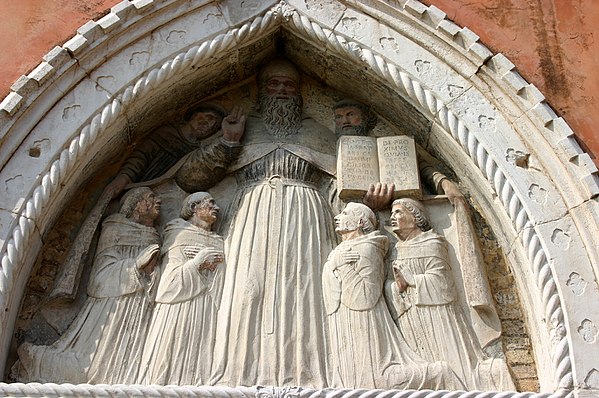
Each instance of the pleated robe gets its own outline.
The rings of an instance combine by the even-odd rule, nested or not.
[[[398,320],[399,327],[404,334],[409,345],[421,356],[429,361],[447,361],[468,390],[498,390],[513,389],[513,384],[505,363],[502,359],[486,358],[481,348],[472,326],[468,322],[457,302],[456,291],[449,264],[447,241],[430,229],[410,240],[397,242],[397,260],[395,264],[400,270],[410,285],[404,293],[400,295],[395,291],[395,298],[402,312]]]
[[[175,219],[167,224],[164,234],[162,265],[163,270],[156,297],[156,304],[144,350],[139,381],[144,384],[177,385],[204,385],[210,376],[212,357],[216,336],[216,315],[222,291],[222,277],[224,270],[224,263],[218,264],[215,270],[199,270],[196,264],[190,262],[197,252],[208,247],[223,251],[223,240],[219,235],[195,226],[182,219]]]
[[[151,297],[157,273],[148,277],[137,269],[136,258],[147,246],[159,243],[159,235],[155,229],[129,220],[120,213],[107,217],[103,225],[88,286],[88,298],[78,315],[60,339],[50,346],[23,345],[19,350],[20,361],[28,374],[28,381],[106,384],[133,384],[137,379],[139,364],[152,309]]]
[[[329,256],[324,267],[323,276],[324,301],[326,306],[330,337],[332,365],[332,375],[331,386],[336,388],[399,389],[455,389],[462,386],[446,363],[423,360],[409,347],[394,323],[385,302],[383,295],[383,286],[385,275],[384,258],[388,248],[388,238],[375,231],[363,236],[342,242]],[[351,252],[359,255],[359,261],[344,264],[343,252]]]
[[[333,132],[309,118],[303,119],[299,132],[283,137],[275,137],[268,132],[259,115],[251,115],[247,121],[243,149],[236,163],[230,167],[237,180],[238,187],[225,220],[226,229],[225,252],[228,264],[226,272],[223,299],[218,316],[218,336],[211,384],[237,386],[265,385],[321,387],[327,387],[329,367],[328,362],[326,322],[322,299],[321,277],[324,260],[337,242],[333,220],[333,209],[336,137]]]

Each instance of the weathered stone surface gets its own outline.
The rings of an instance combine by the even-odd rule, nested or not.
[[[46,234],[61,208],[77,193],[77,185],[125,152],[122,146],[163,121],[176,119],[194,103],[207,96],[222,98],[227,105],[239,103],[250,106],[255,103],[255,88],[246,82],[265,56],[274,53],[274,38],[284,38],[286,51],[307,71],[310,85],[302,91],[306,99],[306,109],[322,124],[327,124],[327,109],[339,97],[348,95],[370,103],[385,120],[375,135],[406,131],[445,160],[462,182],[462,187],[482,210],[503,246],[521,296],[517,297],[509,289],[503,274],[494,298],[505,305],[500,312],[506,320],[527,318],[543,390],[555,388],[554,367],[561,354],[574,359],[575,384],[593,386],[597,377],[592,371],[586,372],[584,355],[580,363],[565,343],[573,337],[580,352],[592,351],[597,327],[594,317],[582,317],[572,306],[577,297],[586,294],[595,261],[591,255],[583,255],[594,241],[579,229],[596,231],[596,222],[581,222],[581,211],[569,228],[542,229],[554,221],[589,204],[597,189],[596,171],[589,156],[581,154],[551,108],[537,101],[528,114],[518,117],[540,95],[523,84],[506,62],[507,86],[497,83],[493,75],[468,79],[469,89],[459,84],[435,85],[448,65],[461,65],[452,58],[433,57],[411,66],[411,56],[406,58],[406,68],[427,72],[427,61],[434,67],[440,62],[442,66],[435,77],[413,73],[402,84],[414,89],[405,93],[397,88],[387,74],[387,58],[376,58],[376,54],[391,55],[395,36],[390,33],[380,46],[356,30],[357,37],[368,43],[360,54],[335,52],[326,40],[311,38],[305,41],[301,30],[285,25],[283,32],[277,31],[219,59],[211,60],[196,70],[185,70],[162,86],[150,83],[142,95],[129,103],[125,115],[113,129],[104,130],[93,152],[83,155],[84,168],[64,179],[64,169],[53,168],[52,162],[59,158],[46,153],[65,148],[65,141],[47,143],[46,137],[26,142],[27,129],[19,136],[11,135],[17,155],[41,160],[46,166],[41,172],[36,168],[34,175],[42,177],[45,191],[34,199],[44,207],[38,208],[40,232]],[[459,58],[462,50],[469,47],[474,65],[486,56],[477,36],[467,29],[455,31],[452,41],[441,43],[437,49],[431,47],[431,42],[415,40],[431,54],[449,54]],[[535,239],[541,239],[541,247],[555,264],[549,266],[560,270],[570,260],[557,248],[569,246],[582,268],[558,277],[557,294],[553,291],[554,276],[546,267],[539,271],[535,262],[541,254]],[[526,358],[525,336],[518,335],[512,362],[521,387],[535,382]],[[427,37],[432,26],[426,7],[410,1],[408,11],[413,30],[403,32],[413,40],[419,33]],[[433,114],[444,106],[454,109],[462,124],[451,125],[457,120],[442,121],[461,142],[456,146],[439,128],[428,134]],[[110,87],[108,94],[114,94],[141,75],[136,69],[130,74],[123,68],[122,81],[102,71],[91,78],[100,87]],[[76,86],[82,74],[73,70],[56,87],[66,93]],[[376,19],[376,13],[356,14],[368,27],[391,29]],[[19,189],[18,169],[12,168],[5,179],[13,193]],[[22,192],[33,192],[37,179],[21,175]],[[11,194],[8,209],[19,209],[26,198]],[[158,55],[166,59],[188,44],[184,41],[174,45],[171,55],[165,47]],[[48,286],[49,276],[43,275],[31,285],[37,290]],[[77,125],[66,123],[65,136],[75,137]],[[82,33],[94,38],[99,31],[92,24]],[[223,93],[234,81],[239,91],[227,97]],[[89,57],[110,57],[110,53],[99,48]],[[563,309],[568,324],[553,323]],[[93,58],[84,62],[91,70],[102,60]],[[479,92],[482,101],[469,102],[469,93]],[[569,368],[561,366],[557,371],[567,381]],[[519,315],[515,304],[519,298],[526,316]],[[91,119],[94,111],[84,111],[79,118]],[[554,304],[565,295],[570,305]],[[60,130],[60,123],[49,123],[46,127]],[[124,3],[122,16],[134,7]],[[45,114],[36,106],[26,112]],[[40,80],[55,78],[41,71]],[[414,17],[421,18],[426,27],[421,29]],[[320,85],[321,94],[315,95],[311,90]],[[200,29],[196,38],[211,34]],[[543,159],[539,156],[546,148],[550,155]],[[20,244],[20,234],[15,230],[15,243]],[[12,114],[20,117],[22,110],[16,108]],[[449,67],[447,76],[454,76],[454,68]],[[351,17],[343,29],[351,29]],[[437,20],[441,26],[444,20],[439,13]],[[503,90],[518,90],[505,96]],[[517,105],[518,97],[522,97],[524,105]],[[440,111],[436,117],[441,119],[446,116]],[[27,127],[24,119],[16,124]],[[107,110],[101,120],[110,118]],[[55,103],[50,96],[43,101]],[[61,163],[68,165],[68,159],[60,159]],[[18,148],[22,137],[25,147]],[[538,235],[529,233],[535,227]],[[10,117],[5,111],[3,120]]]
[[[455,0],[424,0],[425,4],[434,4],[448,14],[450,18],[462,26],[467,26],[481,37],[482,41],[497,52],[501,52],[515,64],[523,77],[535,84],[562,115],[568,115],[567,119],[582,140],[593,153],[597,154],[599,140],[593,132],[597,122],[588,117],[598,105],[596,99],[589,99],[585,93],[596,90],[599,81],[593,72],[595,66],[588,55],[597,52],[597,44],[589,40],[592,28],[599,17],[596,10],[589,5],[574,9],[569,3],[560,3],[550,10],[543,9],[535,2],[526,2],[516,6],[507,5],[498,11],[489,6],[492,2],[487,0],[467,5]]]
[[[337,173],[341,198],[356,197],[360,198],[365,194],[372,181],[380,181],[380,175],[376,139],[369,137],[360,137],[344,136],[339,139],[337,158]]]
[[[418,168],[418,161],[415,144],[413,137],[403,137],[382,137],[377,139],[377,154],[379,161],[380,181],[389,185],[393,184],[397,187],[395,196],[404,195],[409,196],[422,197],[420,179]]]
[[[310,119],[303,119],[302,124],[310,127],[314,132],[306,128],[301,129],[296,138],[295,134],[291,134],[289,139],[286,134],[288,132],[284,129],[282,133],[278,131],[276,123],[272,125],[268,123],[274,123],[267,118],[268,113],[263,114],[255,114],[248,116],[247,127],[249,137],[243,143],[244,150],[241,155],[242,160],[244,156],[250,159],[250,163],[246,164],[240,162],[241,166],[234,164],[233,169],[238,167],[251,169],[256,166],[256,173],[263,169],[261,163],[271,161],[269,157],[271,153],[277,153],[277,156],[286,156],[288,157],[297,156],[299,161],[305,158],[299,156],[305,156],[310,160],[303,160],[311,165],[310,167],[318,168],[317,170],[325,171],[331,175],[334,174],[334,162],[329,162],[329,156],[334,160],[334,143],[336,139],[331,131],[319,125]],[[253,303],[254,299],[245,297],[247,290],[237,286],[246,282],[236,277],[234,273],[226,276],[225,287],[223,291],[227,292],[224,296],[224,305],[234,309],[240,303]],[[277,99],[274,95],[288,92],[284,90],[290,90],[291,94],[295,95],[299,92],[299,88],[297,80],[297,75],[293,75],[293,79],[286,75],[280,76],[276,74],[280,72],[275,66],[272,72],[267,72],[275,75],[273,77],[261,82],[261,84],[269,83],[266,87],[271,90],[270,95]],[[295,184],[303,190],[308,189],[307,193],[311,195],[316,194],[310,187],[312,177],[306,175],[307,182],[294,182],[292,174],[285,174],[295,172],[293,166],[294,162],[289,163],[287,161],[276,166],[282,168],[281,171],[286,178],[282,180],[280,175],[275,175],[269,176],[268,184],[272,184],[275,190],[283,187],[283,184]],[[231,239],[238,239],[241,246],[233,245],[233,247],[241,247],[247,255],[242,255],[234,251],[227,252],[227,256],[234,262],[238,264],[252,253],[251,257],[256,261],[256,253],[260,253],[260,251],[256,251],[254,246],[258,244],[258,241],[246,241],[247,234],[243,233],[238,236],[232,236]],[[154,377],[151,371],[147,379],[138,379],[149,382],[168,383],[174,382],[183,383],[196,383],[194,382],[206,383],[208,375],[204,370],[201,374],[201,381],[187,380],[187,375],[181,375],[182,378],[176,380],[174,379],[163,380],[157,373]],[[311,245],[312,249],[319,260],[312,260],[309,253],[304,264],[308,266],[312,266],[319,270],[325,258],[320,253],[319,245],[323,245],[327,246],[331,243],[327,240],[323,241],[318,240]],[[41,274],[33,280],[30,286],[31,291],[35,292],[39,295],[43,291],[48,291],[50,277],[51,272],[47,275]],[[36,348],[36,346],[25,345],[21,351],[24,361],[23,366],[24,370],[28,368],[27,362],[36,360],[38,354],[35,353],[41,350],[45,352],[46,348]],[[215,377],[223,377],[225,381],[234,380],[230,383],[237,383],[237,375],[242,373],[243,369],[229,362],[221,366],[224,366],[229,369],[222,375]],[[313,212],[316,214],[332,206],[332,204],[324,204],[327,202],[322,202],[322,204],[316,208],[311,207],[310,202],[305,202],[300,201],[297,203],[307,207],[304,211],[307,216],[301,218],[307,220],[313,218],[309,216]],[[224,358],[228,358],[227,351],[231,349],[231,346],[227,346],[225,342],[219,342],[216,349],[214,362],[219,363]],[[245,346],[243,342],[248,340],[238,336],[236,338],[240,340],[242,349],[244,348],[250,351],[242,351],[240,355],[247,358],[249,356],[257,358],[261,357],[261,353],[255,353],[252,343]],[[312,292],[315,299],[309,301],[316,303],[316,308],[306,308],[295,315],[299,315],[303,316],[307,314],[311,314],[315,311],[320,311],[318,305],[321,292]],[[269,319],[272,315],[273,319],[278,319],[278,312],[274,309],[278,307],[275,300],[273,307],[267,311],[262,315],[266,324],[263,326],[268,328]],[[270,377],[265,374],[256,376],[255,375],[243,376],[243,380],[238,383],[247,383],[251,384],[263,382],[263,377]],[[289,247],[289,242],[285,242],[287,251],[286,258],[298,255],[306,256],[305,248],[309,246],[302,246],[301,250],[299,248],[292,250]],[[228,221],[235,225],[242,225],[247,226],[246,222],[241,223],[239,220],[247,218],[250,214],[244,213],[230,215],[231,218],[224,221]],[[243,123],[241,117],[242,113],[235,113],[226,119],[227,123],[233,125],[240,124],[243,128]],[[314,134],[316,130],[320,136],[312,136],[311,141],[301,142],[304,146],[300,150],[296,149],[298,145],[295,139],[305,139],[302,135],[309,134]],[[263,230],[257,225],[254,230],[263,235],[267,243],[271,234],[276,234],[276,228],[273,230]],[[90,381],[94,376],[86,376],[73,373],[72,380],[77,381]],[[314,142],[318,142],[317,149],[321,151],[327,151],[317,156],[306,156],[312,151],[316,151],[309,146],[314,144]],[[318,336],[323,339],[324,331],[321,326],[319,326],[313,331],[309,335]],[[147,357],[144,361],[151,364],[155,359],[153,352],[150,348],[146,353]],[[41,144],[31,151],[32,154],[41,157],[44,149]],[[52,321],[48,322],[56,329],[62,329],[67,322],[60,322]],[[265,155],[259,155],[265,145],[271,145],[274,152],[269,152]],[[289,361],[289,357],[284,355],[279,357],[286,363],[286,368],[290,368],[294,365]],[[315,366],[324,361],[328,360],[328,356],[317,358],[312,360]],[[217,320],[216,327],[222,329],[226,323],[227,319],[223,320],[219,318],[221,320]],[[282,334],[286,328],[282,328],[278,330],[273,325],[271,334]],[[296,211],[295,207],[291,208],[282,207],[279,211],[292,212],[291,214]],[[240,181],[240,185],[236,188],[241,192],[245,192],[244,181]],[[328,382],[326,378],[318,381],[318,386],[326,386]],[[269,299],[277,300],[277,297],[284,297],[277,294],[271,298],[267,293],[263,299]],[[54,375],[58,377],[57,381],[63,381],[68,380],[69,375],[61,376]],[[259,141],[255,145],[253,139],[268,137],[266,142]],[[237,322],[235,312],[231,312],[231,322]],[[223,336],[232,331],[225,329],[217,334]],[[89,347],[81,347],[77,348],[73,346],[76,351],[89,350]],[[323,106],[316,101],[312,105],[312,107],[320,107],[322,112]],[[328,110],[328,116],[331,120],[333,116],[331,108],[323,108]],[[206,161],[204,158],[197,167],[206,167]],[[310,224],[306,224],[305,231],[308,231],[315,226]],[[325,226],[321,227],[326,231],[330,231],[333,225]],[[72,327],[79,327],[84,328],[84,325],[80,323],[74,323]],[[280,80],[287,82],[293,88],[289,88],[280,82]],[[456,388],[451,382],[447,381],[446,387]],[[307,89],[308,97],[314,95],[310,90],[309,84]],[[408,156],[415,165],[415,154],[412,152],[412,157]],[[47,316],[52,316],[49,314],[57,314],[54,310],[50,311],[46,311]],[[60,341],[68,343],[65,347],[70,347],[70,343],[62,337]],[[228,128],[223,122],[223,128],[227,137]],[[309,285],[316,283],[312,280],[303,281]],[[183,347],[181,356],[188,352],[187,348]],[[245,171],[251,180],[253,172]],[[276,215],[277,210],[273,209],[273,218],[278,219]],[[309,235],[313,238],[316,236],[326,236],[328,233],[318,235]],[[381,137],[378,141],[385,141],[388,137]],[[32,379],[43,378],[43,377],[34,375]],[[268,382],[276,384],[277,380],[273,379]],[[175,197],[166,199],[168,195],[163,199],[172,201]],[[270,353],[268,345],[263,349]],[[289,276],[281,280],[291,279],[293,276]],[[175,206],[172,202],[168,205],[172,208]],[[276,353],[276,351],[272,351],[272,355],[281,355]],[[278,286],[278,284],[274,283],[267,286]],[[324,118],[326,113],[318,113]],[[295,268],[291,267],[294,276],[295,274]],[[261,188],[250,185],[249,188]],[[95,160],[101,163],[102,158]],[[276,275],[272,275],[277,279],[281,279]],[[280,308],[293,307],[288,305]],[[277,237],[275,241],[282,242]],[[254,267],[254,261],[249,266]],[[180,338],[177,338],[177,341],[184,341]],[[317,322],[313,325],[322,325]],[[232,103],[235,104],[236,102],[233,98]],[[277,161],[275,156],[272,161]],[[256,129],[257,125],[262,127]],[[281,137],[276,134],[283,134]],[[260,204],[267,204],[267,201]],[[52,247],[47,250],[54,250]],[[441,385],[435,385],[433,386],[440,387]],[[229,137],[228,141],[233,141]],[[256,157],[253,161],[251,157]],[[268,257],[264,257],[265,262]],[[166,304],[174,304],[176,303],[164,303]],[[167,322],[167,324],[172,324],[172,322]],[[153,344],[153,340],[148,344]],[[90,377],[90,379],[85,379],[85,377]],[[249,217],[251,220],[256,218]],[[292,167],[287,170],[286,167]],[[321,221],[326,220],[323,217]],[[226,94],[223,99],[227,98]],[[315,196],[314,200],[318,200]],[[238,259],[235,261],[236,255]],[[176,287],[180,285],[172,285]],[[162,363],[165,361],[157,361]],[[270,84],[274,85],[271,88]],[[278,142],[275,146],[273,144]],[[500,387],[505,389],[507,387]],[[294,261],[292,264],[296,264]],[[311,100],[314,101],[313,97]],[[299,324],[304,325],[304,323]]]
[[[514,388],[504,357],[501,343],[496,341],[501,334],[500,322],[496,313],[494,299],[490,292],[487,277],[487,263],[474,238],[476,232],[470,219],[471,215],[464,203],[456,202],[455,209],[440,201],[421,202],[402,198],[393,202],[390,221],[393,231],[399,239],[395,247],[396,255],[393,264],[394,283],[392,287],[394,304],[399,316],[398,325],[410,346],[417,347],[417,352],[428,360],[445,360],[469,390],[475,385],[492,390],[510,390]],[[448,325],[441,334],[436,335],[431,324],[443,323]],[[489,378],[469,369],[484,369]],[[452,363],[450,358],[463,358]],[[450,249],[446,252],[443,248],[444,244]],[[488,361],[492,361],[492,365],[486,368]],[[482,328],[481,318],[486,320]]]
[[[137,378],[138,365],[145,340],[145,331],[150,320],[152,289],[158,276],[155,267],[159,253],[159,235],[153,224],[159,214],[160,202],[151,189],[144,187],[129,191],[118,214],[111,215],[104,223],[88,287],[88,297],[79,315],[59,340],[50,345],[42,345],[26,342],[18,348],[21,373],[16,376],[20,380],[61,381],[71,380],[78,383],[94,380],[99,383],[134,383]],[[106,363],[119,363],[121,367],[107,367]]]
[[[2,188],[5,192],[3,203],[13,209],[19,208],[26,196],[32,192],[24,192],[25,187],[42,177],[48,171],[48,167],[65,147],[69,147],[72,138],[63,134],[66,128],[77,132],[83,127],[82,122],[88,117],[98,110],[99,105],[106,103],[108,96],[94,81],[87,79],[82,82],[49,111],[43,121],[35,126],[23,144],[22,149],[15,153],[10,160],[4,167],[1,175],[4,180],[4,184]],[[52,179],[46,179],[45,185],[56,184],[60,173],[54,175]],[[28,168],[22,168],[25,163]],[[75,153],[69,156],[75,157]]]

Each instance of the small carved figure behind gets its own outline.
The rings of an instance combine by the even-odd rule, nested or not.
[[[333,107],[335,132],[338,137],[347,136],[372,136],[372,131],[377,124],[378,118],[370,107],[351,99],[345,99],[335,103]],[[452,204],[463,203],[465,199],[456,184],[440,171],[440,162],[418,145],[416,145],[417,157],[411,161],[417,161],[421,179],[432,192],[446,195]],[[384,184],[372,180],[370,187],[363,199],[363,203],[375,210],[380,210],[390,205],[395,189],[400,190],[405,187],[396,187],[392,184]]]

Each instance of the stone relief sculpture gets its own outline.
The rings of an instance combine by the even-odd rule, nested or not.
[[[457,304],[456,291],[450,270],[447,243],[445,239],[433,231],[421,202],[408,198],[395,200],[392,207],[391,222],[393,230],[399,238],[397,245],[397,259],[392,263],[395,281],[392,287],[394,299],[399,316],[398,325],[410,346],[427,361],[446,360],[468,389],[497,390],[513,390],[514,388],[509,372],[502,358],[489,358],[485,355],[473,328],[465,318],[461,308]]]
[[[484,384],[475,373],[483,368],[484,359],[479,336],[453,318],[445,318],[443,325],[452,326],[461,343],[448,356],[442,344],[424,353],[417,344],[422,333],[441,329],[434,321],[417,326],[412,323],[396,328],[383,295],[388,238],[373,230],[373,210],[388,208],[394,189],[375,181],[361,203],[349,203],[334,227],[333,216],[342,206],[336,194],[336,140],[341,134],[368,135],[378,120],[368,107],[348,99],[335,104],[335,133],[304,114],[298,68],[280,57],[267,64],[258,75],[259,96],[256,111],[246,116],[239,106],[223,119],[225,112],[215,104],[204,104],[186,124],[169,125],[159,129],[135,150],[115,179],[106,188],[102,196],[112,199],[133,181],[154,186],[167,182],[193,194],[186,197],[180,216],[165,225],[161,247],[161,276],[151,323],[147,309],[138,329],[131,358],[120,358],[119,366],[127,368],[125,375],[107,368],[113,379],[93,367],[79,375],[37,377],[32,370],[26,380],[160,384],[250,386],[255,385],[362,388],[484,388],[513,389],[512,383]],[[456,207],[465,201],[456,184],[438,170],[435,159],[419,148],[419,171],[434,192],[444,193]],[[231,204],[213,232],[219,209],[207,189],[219,189],[232,174],[237,182],[228,191]],[[405,299],[413,285],[400,286],[401,276],[398,272],[395,305],[407,307],[401,316],[406,320],[418,304]],[[435,290],[441,298],[435,307],[453,303],[444,299],[452,294],[448,279]],[[99,319],[93,331],[81,332],[81,342],[94,337],[102,327]],[[395,264],[411,260],[401,253]],[[172,208],[174,199],[167,196],[162,200]],[[22,349],[26,364],[31,347]],[[454,367],[455,358],[464,358],[462,365]],[[72,366],[87,370],[86,365],[78,362]],[[56,343],[69,339],[70,331]],[[493,371],[500,368],[486,362]],[[337,231],[343,240],[338,246]],[[215,134],[220,124],[223,133]]]
[[[334,133],[311,119],[302,117],[302,99],[299,93],[299,73],[293,64],[283,59],[276,59],[264,67],[258,75],[260,114],[248,115],[242,152],[230,170],[235,173],[239,185],[231,206],[225,249],[227,262],[235,265],[226,269],[223,298],[219,312],[214,374],[211,383],[230,385],[297,385],[319,387],[327,385],[328,358],[321,281],[321,267],[336,241],[333,227],[332,204],[318,187],[330,187],[335,168],[335,138]]]
[[[154,269],[159,255],[159,236],[153,225],[159,213],[160,201],[149,188],[136,188],[127,192],[122,199],[120,212],[109,217],[104,221],[88,286],[88,298],[77,317],[63,336],[51,346],[39,346],[26,343],[20,346],[18,351],[21,370],[20,379],[28,381],[84,383],[132,383],[136,381],[145,337],[150,320],[152,297],[155,289],[157,273]]]
[[[122,167],[119,173],[104,190],[97,203],[84,222],[70,252],[54,290],[50,295],[51,299],[64,296],[72,297],[80,276],[82,259],[89,248],[91,240],[100,219],[111,200],[119,195],[125,187],[142,186],[151,186],[168,179],[172,178],[188,157],[205,165],[185,174],[185,179],[176,179],[182,188],[188,188],[186,181],[192,181],[198,189],[187,192],[206,190],[224,177],[228,167],[237,157],[241,148],[239,142],[243,133],[239,128],[240,109],[234,109],[232,114],[225,117],[225,110],[216,103],[201,103],[191,112],[186,122],[167,124],[152,132],[133,152]],[[222,127],[222,134],[214,134]],[[141,183],[136,185],[130,183]]]
[[[336,230],[343,240],[330,254],[323,270],[323,297],[327,314],[331,347],[332,379],[330,385],[337,388],[432,389],[458,389],[463,387],[445,362],[424,362],[407,344],[394,323],[387,308],[383,295],[383,286],[386,274],[385,259],[388,248],[388,238],[376,230],[376,217],[372,210],[363,204],[349,203],[341,213],[335,217]]]
[[[222,238],[210,230],[220,210],[211,195],[205,192],[199,192],[186,197],[181,210],[181,217],[168,223],[165,229],[162,253],[162,274],[156,297],[156,303],[143,355],[139,383],[156,384],[199,385],[206,384],[212,363],[212,354],[216,328],[216,317],[222,291],[222,280],[224,255]]]
[[[222,179],[226,173],[228,165],[233,161],[240,151],[239,142],[240,137],[231,132],[229,125],[234,116],[226,116],[226,110],[214,103],[202,103],[192,111],[186,122],[167,124],[152,132],[133,152],[122,167],[118,175],[106,188],[113,196],[118,195],[127,184],[139,182],[146,182],[160,177],[165,178],[165,173],[183,158],[193,152],[193,157],[198,157],[211,166],[195,170],[197,180],[203,178],[201,184],[209,187],[211,182],[206,183],[206,179]],[[208,141],[220,128],[224,132]]]

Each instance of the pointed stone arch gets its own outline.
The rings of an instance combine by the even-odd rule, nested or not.
[[[593,359],[599,350],[579,328],[599,320],[599,311],[597,290],[589,288],[577,295],[568,287],[574,273],[590,283],[597,278],[598,205],[599,177],[590,157],[579,148],[568,125],[549,108],[540,92],[520,77],[511,63],[501,55],[493,55],[470,30],[456,26],[439,10],[411,0],[395,2],[276,1],[203,1],[199,2],[138,0],[121,2],[101,20],[84,25],[72,39],[51,51],[31,74],[20,79],[2,105],[1,177],[6,191],[5,207],[0,211],[2,271],[0,275],[0,301],[3,305],[0,362],[4,365],[21,296],[45,232],[53,225],[67,199],[72,198],[85,176],[85,170],[97,168],[109,155],[99,153],[102,148],[115,149],[128,125],[148,116],[148,108],[190,75],[211,77],[206,66],[227,58],[235,65],[244,47],[280,29],[322,50],[324,56],[337,57],[384,84],[431,121],[429,145],[438,151],[461,178],[505,248],[516,279],[533,339],[542,391],[571,391],[575,386],[595,388]]]

